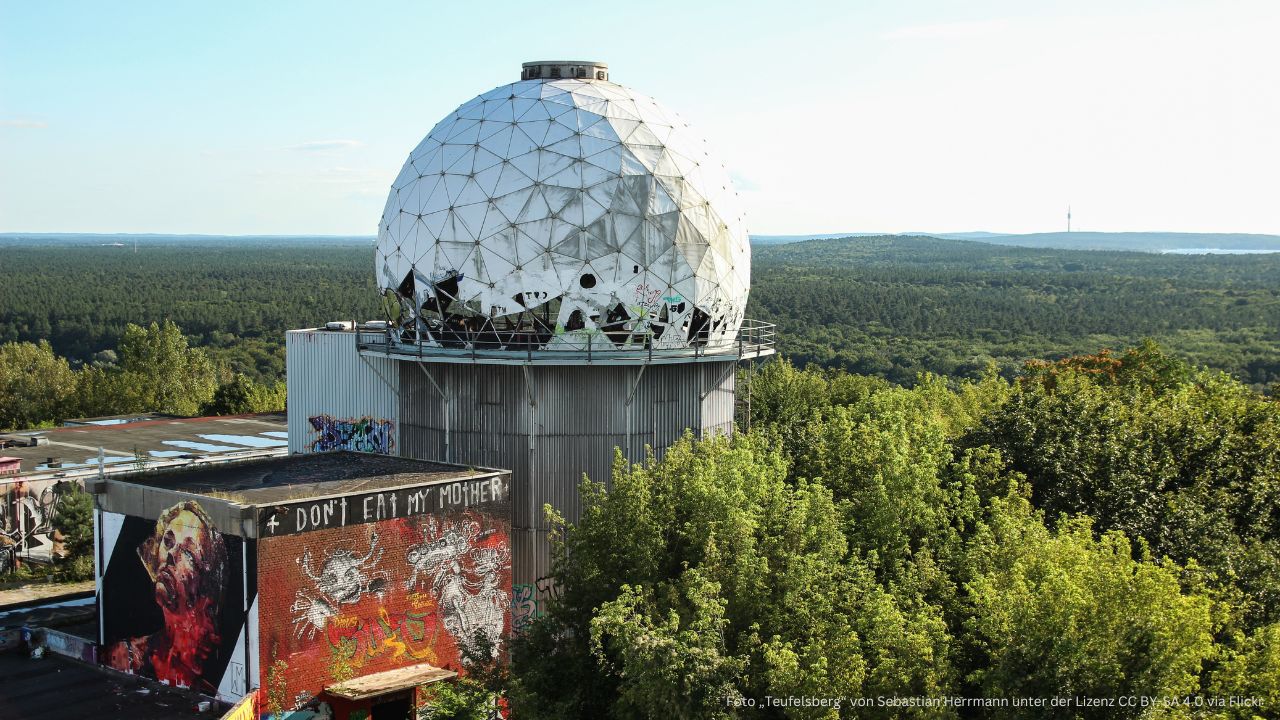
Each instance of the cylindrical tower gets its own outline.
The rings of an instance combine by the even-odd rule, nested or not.
[[[580,510],[577,489],[584,474],[607,482],[616,447],[631,461],[641,461],[646,445],[661,451],[684,433],[732,432],[737,362],[773,354],[771,328],[744,319],[750,277],[750,251],[742,213],[725,168],[683,120],[651,98],[609,81],[608,66],[595,61],[525,62],[519,81],[481,94],[441,120],[411,153],[392,187],[379,228],[375,268],[388,320],[385,338],[358,337],[361,354],[399,361],[393,384],[399,394],[399,454],[512,470],[516,584],[532,584],[550,571],[543,506],[548,503],[575,521]]]

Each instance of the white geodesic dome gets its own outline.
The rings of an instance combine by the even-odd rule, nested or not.
[[[412,152],[392,187],[379,225],[375,270],[394,329],[405,339],[438,346],[495,349],[667,349],[731,346],[743,319],[749,288],[750,249],[738,200],[724,166],[709,154],[705,141],[678,116],[649,97],[603,79],[533,79],[499,87],[469,101],[438,123]]]

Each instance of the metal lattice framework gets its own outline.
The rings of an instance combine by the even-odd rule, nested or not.
[[[651,98],[603,79],[534,79],[497,88],[466,103],[435,126],[411,154],[392,187],[380,224],[375,267],[396,339],[436,347],[499,350],[581,349],[650,350],[727,347],[733,345],[746,308],[751,256],[743,218],[727,172],[685,122]]]

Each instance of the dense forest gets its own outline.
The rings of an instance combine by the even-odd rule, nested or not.
[[[750,315],[781,324],[782,352],[800,366],[812,363],[911,384],[922,370],[952,377],[979,377],[992,362],[1009,378],[1030,358],[1052,359],[1133,345],[1148,337],[1191,363],[1228,371],[1255,389],[1266,391],[1280,379],[1280,254],[1196,256],[1019,248],[936,238],[891,236],[819,240],[755,248]],[[360,239],[143,237],[135,251],[129,236],[0,238],[0,342],[48,340],[56,353],[77,364],[110,359],[128,323],[174,322],[214,361],[261,384],[283,379],[283,332],[336,319],[376,319],[379,312],[369,245]]]
[[[214,360],[260,383],[284,380],[284,331],[337,319],[375,319],[379,301],[373,280],[371,244],[342,239],[141,238],[136,253],[130,239],[72,238],[0,238],[0,342],[48,340],[55,352],[75,363],[91,362],[99,352],[114,351],[129,322],[144,326],[170,319]]]
[[[458,717],[478,717],[486,691],[505,693],[515,717],[528,718],[1275,718],[1280,690],[1280,406],[1219,372],[1196,370],[1146,344],[1131,350],[1028,364],[1012,382],[997,375],[952,383],[931,375],[908,389],[871,377],[772,363],[755,375],[749,433],[699,440],[689,438],[644,465],[616,464],[610,484],[584,482],[584,515],[575,526],[555,519],[557,593],[515,645],[510,668],[491,667],[443,693]]]
[[[202,349],[190,347],[188,339],[177,326],[168,320],[145,327],[127,323],[117,348],[100,354],[110,358],[72,367],[66,358],[58,356],[47,341],[0,343],[0,430],[21,429],[49,426],[70,418],[149,412],[158,412],[182,416],[235,414],[284,410],[285,382],[259,382],[220,363],[214,363]]]
[[[1280,254],[1196,256],[1019,248],[924,237],[868,237],[811,241],[755,249],[750,315],[779,324],[783,353],[799,366],[814,363],[911,384],[919,372],[975,378],[992,362],[1009,378],[1028,358],[1053,359],[1110,348],[1130,347],[1149,337],[1194,364],[1226,370],[1258,391],[1280,382]]]

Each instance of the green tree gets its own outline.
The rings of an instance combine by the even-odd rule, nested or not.
[[[83,556],[92,552],[94,542],[93,531],[93,496],[75,483],[68,483],[65,490],[59,496],[54,517],[53,525],[63,536],[66,549],[70,559]]]
[[[732,702],[740,696],[736,687],[746,663],[745,658],[729,655],[725,642],[727,600],[720,596],[720,587],[692,568],[668,584],[659,585],[666,597],[658,598],[654,589],[622,585],[618,598],[602,605],[590,623],[592,651],[606,670],[617,674],[619,696],[611,715],[622,718],[672,717],[677,718],[725,718],[732,715]]]
[[[433,684],[424,688],[423,699],[428,705],[418,713],[419,720],[488,720],[493,717],[494,695],[483,683],[464,676],[452,681]]]
[[[968,625],[987,658],[969,677],[986,697],[1051,697],[1067,691],[1080,696],[1115,698],[1130,696],[1177,697],[1195,694],[1200,688],[1200,674],[1207,662],[1217,657],[1213,634],[1219,629],[1212,599],[1194,584],[1194,567],[1190,573],[1171,563],[1154,564],[1144,553],[1135,559],[1129,542],[1116,531],[1095,538],[1088,521],[1072,520],[1052,532],[1037,522],[1023,522],[1015,536],[998,538],[992,547],[992,568],[968,584],[974,614]],[[1135,717],[1142,708],[1088,712],[1074,707],[1045,710],[1045,717]],[[1182,579],[1192,579],[1190,592],[1183,592]]]
[[[1006,404],[960,443],[969,446],[989,445],[999,449],[1014,469],[1029,479],[1035,503],[1050,517],[1091,517],[1099,531],[1118,530],[1147,542],[1156,556],[1168,556],[1183,564],[1196,559],[1216,585],[1234,584],[1246,591],[1250,609],[1246,619],[1250,626],[1280,621],[1280,443],[1280,406],[1221,373],[1192,370],[1149,345],[1115,356],[1106,353],[1031,366]]]
[[[208,405],[202,410],[205,414],[226,415],[278,411],[285,410],[285,383],[260,384],[244,374],[236,373],[229,382],[219,385]]]
[[[84,415],[103,415],[153,411],[188,416],[197,415],[203,407],[211,401],[218,384],[218,371],[202,350],[189,347],[187,339],[175,324],[167,320],[162,324],[154,323],[145,328],[131,324],[127,325],[120,341],[119,349],[120,363],[118,367],[88,368],[80,374],[80,394]]]
[[[582,488],[584,512],[577,526],[563,526],[555,554],[559,598],[514,647],[511,689],[513,712],[527,717],[708,717],[741,715],[732,699],[807,693],[832,697],[871,694],[928,694],[942,691],[950,675],[946,626],[937,607],[905,602],[881,587],[862,556],[851,556],[832,493],[820,484],[789,480],[786,463],[775,443],[754,434],[676,443],[663,458],[636,467],[617,461],[610,488],[588,482]],[[812,717],[814,709],[774,709],[765,717]]]
[[[56,422],[63,419],[72,405],[72,399],[75,389],[75,376],[65,359],[56,356],[48,342],[42,340],[37,344],[25,342],[0,343],[0,429],[23,429]]]
[[[153,323],[146,328],[131,324],[126,327],[119,346],[122,372],[144,391],[144,397],[154,410],[181,415],[195,415],[212,397],[217,385],[217,374],[213,365],[202,350],[190,348],[186,338],[176,324],[166,319],[162,324]]]
[[[1261,627],[1248,635],[1237,630],[1230,633],[1230,647],[1224,651],[1223,656],[1211,673],[1206,691],[1216,697],[1243,697],[1256,699],[1262,702],[1260,707],[1239,706],[1223,711],[1222,716],[1243,720],[1252,720],[1260,716],[1260,708],[1271,708],[1280,707],[1280,624],[1272,624]]]
[[[872,560],[886,579],[901,579],[912,559],[938,539],[948,528],[946,488],[938,481],[941,472],[951,459],[951,450],[946,442],[947,424],[931,410],[921,392],[894,388],[875,393],[856,405],[833,408],[826,418],[816,418],[806,425],[804,434],[812,440],[805,452],[796,458],[795,473],[829,487],[841,505],[845,529],[854,550]]]

